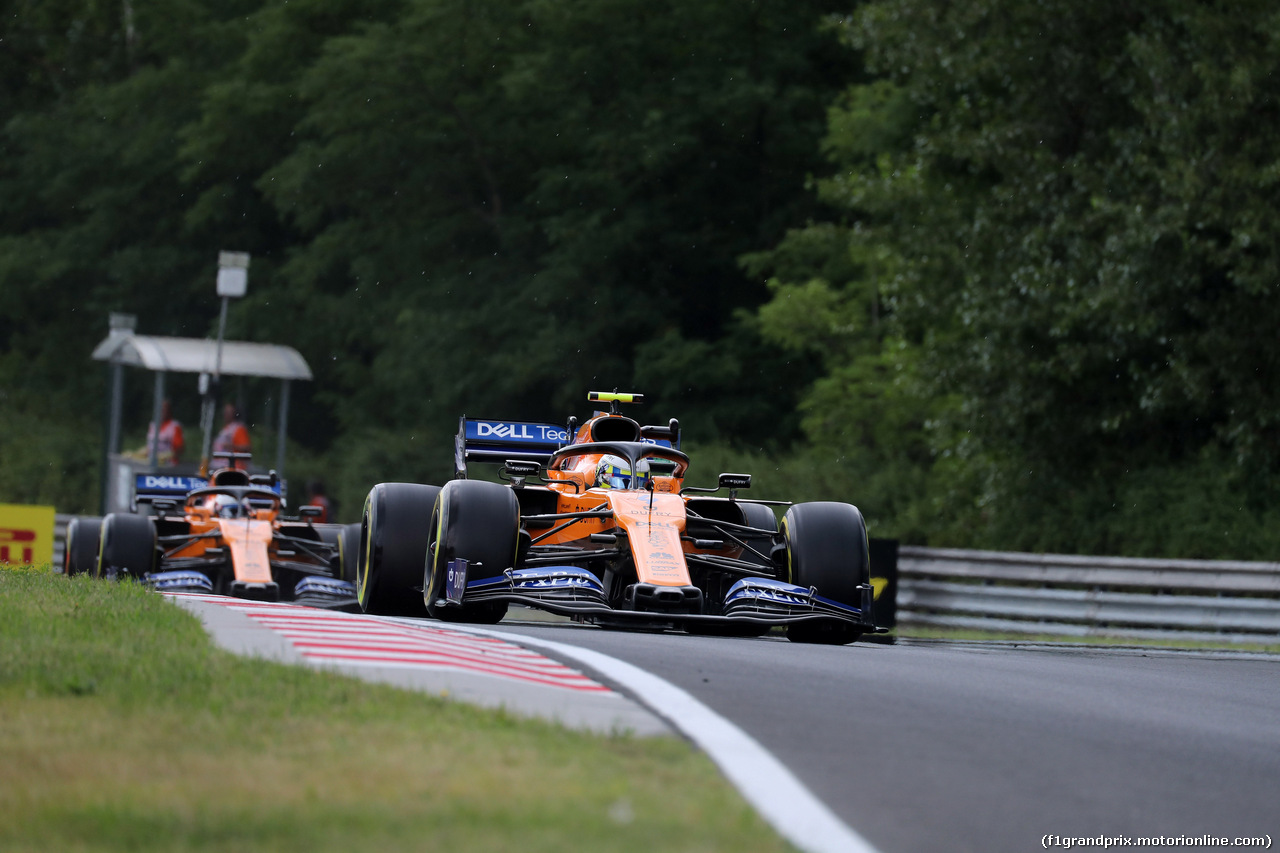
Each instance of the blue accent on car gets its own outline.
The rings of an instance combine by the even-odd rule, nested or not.
[[[455,439],[455,470],[465,478],[468,462],[475,461],[502,464],[510,460],[529,461],[545,464],[553,452],[570,441],[570,436],[564,427],[552,424],[517,421],[476,419],[462,417],[460,421],[459,431]]]
[[[200,572],[191,570],[175,570],[166,572],[148,573],[144,578],[144,583],[155,590],[165,592],[193,592],[212,593],[214,588],[211,578]]]
[[[739,607],[758,605],[802,609],[833,609],[859,615],[863,612],[858,608],[829,599],[815,593],[811,593],[809,589],[775,579],[765,578],[746,578],[735,583],[729,590],[724,599],[724,608],[726,613]]]
[[[356,587],[351,583],[342,579],[311,576],[299,580],[293,589],[295,598],[313,597],[334,599],[341,598],[350,598],[356,596]]]
[[[550,451],[568,443],[569,435],[563,426],[528,422],[495,420],[464,419],[464,437],[468,443],[481,442],[488,444],[498,444],[527,449],[544,449]]]
[[[500,589],[517,591],[540,592],[555,590],[591,590],[603,595],[604,589],[598,578],[589,571],[572,566],[551,566],[507,571],[503,575],[473,580],[466,584],[467,591],[478,592]]]
[[[191,491],[208,486],[208,481],[203,478],[191,476],[144,474],[136,474],[135,479],[135,491],[136,495],[161,496],[184,496]]]
[[[455,604],[461,604],[466,590],[468,586],[467,581],[468,561],[464,559],[454,559],[447,563],[445,591],[445,597],[448,602]]]
[[[589,571],[571,566],[558,566],[519,570],[511,573],[514,588],[518,590],[539,590],[572,588],[589,589],[603,593],[604,589],[600,581]]]
[[[211,487],[209,481],[204,478],[193,476],[144,474],[136,474],[135,479],[135,495],[142,497],[174,497],[185,496],[192,491]],[[256,488],[272,491],[282,496],[286,487],[285,481],[278,481],[273,485],[264,482],[252,484]]]

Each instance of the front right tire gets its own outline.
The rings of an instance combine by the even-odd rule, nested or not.
[[[429,614],[445,621],[495,624],[505,616],[508,606],[506,602],[487,602],[457,606],[437,604],[445,597],[448,562],[460,558],[468,561],[467,581],[500,576],[507,568],[514,568],[517,557],[520,522],[520,508],[514,493],[509,487],[478,480],[454,480],[446,484],[441,491],[434,511],[427,557],[427,568],[424,597]]]
[[[102,522],[101,517],[72,517],[68,524],[64,548],[63,574],[69,577],[81,574],[92,574],[96,568]]]
[[[142,580],[146,574],[154,570],[157,559],[157,542],[156,531],[152,518],[120,513],[112,513],[103,518],[97,564],[94,575],[101,578]]]

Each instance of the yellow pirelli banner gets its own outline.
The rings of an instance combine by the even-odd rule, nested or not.
[[[19,565],[52,563],[54,549],[55,507],[0,504],[0,563]]]

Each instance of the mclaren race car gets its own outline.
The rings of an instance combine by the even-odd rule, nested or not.
[[[310,520],[320,513],[320,507],[301,507],[299,520],[283,520],[280,482],[275,475],[251,475],[241,469],[219,469],[208,479],[138,474],[135,507],[155,513],[112,513],[101,519],[75,518],[68,525],[63,571],[69,576],[84,572],[106,578],[134,578],[159,591],[200,592],[269,601],[285,600],[332,608],[357,610],[354,581],[360,525],[315,524]]]
[[[589,401],[609,405],[579,426],[573,417],[567,426],[462,418],[456,442],[456,477],[442,486],[382,482],[369,492],[363,512],[357,581],[360,608],[371,613],[432,616],[447,621],[494,623],[504,618],[510,604],[521,604],[597,624],[732,635],[759,635],[778,625],[796,642],[844,644],[877,630],[873,622],[867,534],[862,514],[851,504],[831,502],[790,503],[742,499],[738,494],[750,486],[750,475],[722,473],[715,488],[686,486],[689,457],[679,450],[680,427],[674,418],[665,426],[645,426],[619,413],[619,404],[641,402],[641,394],[591,392]],[[469,462],[497,463],[502,483],[467,478]],[[789,506],[779,526],[773,506]]]

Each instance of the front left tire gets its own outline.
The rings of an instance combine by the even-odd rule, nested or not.
[[[856,506],[835,502],[813,502],[794,505],[786,512],[782,525],[787,561],[788,581],[801,587],[815,588],[818,595],[845,605],[862,608],[862,587],[870,582],[869,546],[864,519]],[[840,645],[854,642],[863,632],[855,625],[825,621],[794,623],[787,628],[787,638],[793,642]]]

